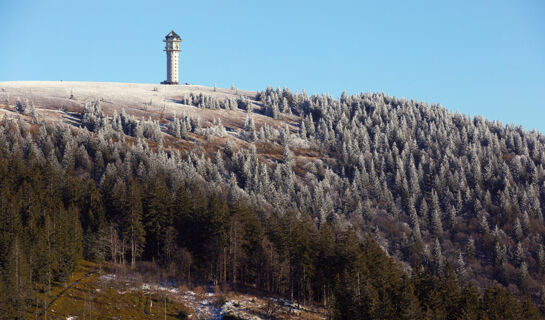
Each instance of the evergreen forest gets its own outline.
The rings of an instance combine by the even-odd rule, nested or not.
[[[209,123],[187,113],[141,118],[123,111],[103,112],[99,98],[77,111],[78,125],[45,121],[29,101],[18,101],[12,110],[19,116],[0,119],[0,314],[2,319],[25,319],[29,310],[44,303],[36,297],[67,280],[82,260],[113,263],[132,268],[144,262],[153,264],[180,282],[205,282],[230,285],[238,291],[250,288],[305,304],[325,306],[330,319],[541,319],[545,313],[545,137],[542,133],[449,112],[442,107],[376,93],[334,97],[269,88],[252,96],[239,95],[237,99],[195,94],[184,95],[178,103],[193,108],[238,112],[245,118],[242,128],[234,128],[217,119]],[[271,122],[255,122],[255,114],[269,118]]]

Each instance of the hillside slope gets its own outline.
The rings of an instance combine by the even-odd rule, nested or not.
[[[239,126],[244,120],[244,112],[222,112],[218,110],[209,110],[205,112],[181,103],[180,98],[191,94],[197,95],[201,94],[218,99],[237,99],[241,97],[255,98],[256,92],[215,88],[194,85],[176,86],[165,85],[120,83],[48,81],[18,81],[14,82],[0,82],[0,103],[14,105],[18,98],[23,102],[27,100],[35,105],[38,111],[48,120],[63,121],[63,116],[57,112],[61,109],[68,111],[81,111],[85,104],[100,100],[103,112],[111,115],[115,110],[119,113],[124,109],[127,113],[132,115],[157,119],[162,116],[166,118],[184,112],[200,117],[204,121],[212,121],[217,118],[221,118],[224,123],[233,123]],[[266,117],[255,116],[258,122],[267,121]]]
[[[121,136],[129,144],[157,153],[157,162],[178,176],[201,182],[215,189],[229,189],[231,199],[245,199],[264,216],[296,212],[299,217],[310,218],[316,226],[332,223],[342,229],[353,228],[361,238],[371,234],[387,253],[403,262],[406,271],[421,265],[438,274],[450,265],[463,281],[471,281],[484,288],[500,285],[521,296],[528,293],[538,302],[545,297],[545,264],[543,211],[545,207],[545,138],[542,134],[449,112],[440,106],[394,98],[381,94],[342,95],[340,99],[269,88],[262,93],[191,86],[170,86],[135,84],[52,82],[2,82],[0,86],[0,102],[7,117],[24,119],[27,123],[61,122],[91,133],[106,141],[117,141]],[[107,171],[97,173],[97,180],[122,172],[131,160],[112,159]],[[61,165],[65,166],[63,159],[73,157],[70,147],[68,153],[57,156]],[[76,170],[79,162],[65,161]]]

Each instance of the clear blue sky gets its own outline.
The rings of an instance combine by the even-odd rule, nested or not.
[[[116,0],[70,1],[54,1],[0,0],[0,81],[23,80],[103,81],[157,83],[165,79],[165,56],[162,39],[172,28],[183,38],[181,58],[181,81],[210,86],[229,87],[233,83],[240,89],[258,90],[270,85],[316,93],[326,92],[338,97],[344,89],[349,93],[380,91],[395,96],[440,103],[449,109],[502,121],[545,132],[545,0],[447,1],[295,1],[120,1]]]

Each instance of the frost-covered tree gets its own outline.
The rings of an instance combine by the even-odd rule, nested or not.
[[[26,100],[23,102],[21,102],[20,98],[17,98],[15,107],[15,111],[21,114],[25,114],[27,112],[28,104],[28,100],[24,99]]]
[[[523,237],[523,229],[521,224],[519,218],[516,218],[515,221],[514,228],[515,238],[520,241]]]
[[[443,258],[441,246],[439,240],[440,239],[435,239],[435,240],[432,253],[433,258],[432,263],[433,261],[433,267],[435,271],[435,272],[439,272],[443,266],[444,263]]]
[[[432,210],[431,215],[431,225],[433,234],[437,237],[441,237],[443,233],[443,231],[441,219],[440,214],[438,209],[434,207]]]
[[[253,118],[249,115],[247,115],[246,118],[244,125],[245,136],[248,140],[249,141],[256,141],[257,139],[257,134],[256,129]]]
[[[474,257],[476,249],[475,244],[474,238],[470,237],[467,242],[465,246],[466,254],[470,257]]]
[[[287,145],[284,148],[283,158],[283,162],[288,166],[290,167],[294,165],[295,163],[295,158],[293,153],[289,148]]]
[[[519,242],[518,241],[514,254],[514,263],[518,266],[519,266],[524,262],[525,258],[525,253],[521,243]]]
[[[544,273],[545,271],[545,250],[543,245],[541,244],[539,244],[537,251],[537,256],[538,270],[540,273]]]
[[[463,256],[461,252],[459,252],[456,260],[455,263],[454,267],[457,274],[461,279],[464,279],[466,275],[466,265]]]

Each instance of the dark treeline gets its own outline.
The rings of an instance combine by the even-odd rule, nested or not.
[[[65,282],[82,257],[97,261],[109,261],[130,266],[142,260],[154,262],[181,280],[226,282],[235,288],[252,287],[301,302],[325,304],[334,319],[539,319],[541,314],[529,298],[518,300],[503,288],[493,287],[480,294],[471,283],[461,280],[448,264],[432,270],[415,266],[413,274],[407,274],[393,258],[388,257],[371,235],[363,239],[351,228],[332,219],[316,224],[309,216],[296,211],[287,211],[280,214],[257,209],[231,180],[212,185],[204,183],[190,166],[174,167],[179,155],[170,151],[153,152],[143,140],[130,141],[117,134],[107,137],[64,126],[33,125],[4,119],[0,123],[0,312],[5,319],[24,318],[26,313],[47,303],[38,299],[36,293],[49,291],[53,285]]]

